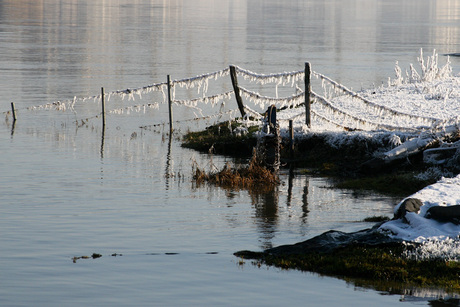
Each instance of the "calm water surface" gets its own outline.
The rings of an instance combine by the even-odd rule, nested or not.
[[[19,120],[13,125],[11,115],[4,114],[0,129],[0,243],[2,250],[0,261],[0,306],[64,306],[267,305],[323,305],[385,306],[397,304],[425,304],[444,292],[425,289],[406,289],[402,286],[348,281],[306,273],[253,266],[249,260],[242,264],[232,253],[244,249],[256,250],[305,240],[330,229],[352,231],[369,227],[362,218],[375,215],[391,216],[394,199],[373,195],[356,195],[348,191],[331,189],[326,180],[296,173],[293,177],[283,172],[281,186],[269,195],[192,184],[192,165],[196,163],[203,168],[220,167],[231,158],[201,154],[180,147],[180,132],[201,127],[211,122],[179,123],[171,142],[162,125],[147,130],[139,126],[165,122],[166,110],[108,116],[106,130],[101,127],[97,103],[85,102],[76,106],[76,112],[32,111],[24,108],[62,100],[98,95],[102,86],[111,91],[163,82],[168,74],[178,79],[220,70],[233,64],[261,73],[301,70],[306,61],[311,62],[314,69],[354,88],[378,86],[392,76],[395,60],[403,67],[415,62],[420,48],[428,52],[436,48],[440,54],[460,52],[460,4],[455,1],[277,1],[158,1],[2,0],[0,4],[0,89],[3,103],[0,112],[9,111],[11,101],[16,102]],[[192,115],[194,111],[178,109],[175,115],[179,118]],[[163,98],[159,94],[144,97],[139,104]],[[217,92],[228,91],[231,86],[223,81]],[[101,253],[99,259],[71,259]],[[460,65],[458,58],[451,58],[455,73]],[[115,100],[109,102],[109,108],[127,102]]]

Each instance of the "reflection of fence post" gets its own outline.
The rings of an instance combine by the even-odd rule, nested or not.
[[[170,75],[167,75],[167,80],[168,96],[169,114],[170,132],[171,134],[173,130],[173,122],[172,107],[171,90],[171,88]]]
[[[240,97],[240,92],[237,79],[236,68],[233,66],[229,66],[230,70],[230,74],[234,91],[235,96],[238,106],[240,112],[242,116],[245,116],[246,114],[244,110],[244,107],[241,96]]]
[[[306,116],[306,120],[305,124],[309,127],[311,127],[311,110],[310,112],[311,104],[310,96],[311,92],[311,82],[310,84],[311,70],[310,63],[306,61],[305,66],[305,75],[304,79],[305,83],[305,100]]]
[[[11,107],[12,111],[13,121],[15,122],[17,118],[16,119],[15,106],[14,102],[11,102]]]
[[[105,113],[105,96],[104,89],[105,88],[101,87],[101,95],[102,111],[102,119],[103,129],[104,129],[106,124]]]

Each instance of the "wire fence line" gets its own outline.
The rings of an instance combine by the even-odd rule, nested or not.
[[[260,86],[274,83],[275,97],[268,96],[238,85],[237,88],[245,99],[244,108],[253,118],[261,119],[263,111],[255,111],[248,105],[250,103],[262,110],[268,105],[274,105],[279,109],[286,109],[297,110],[287,120],[297,120],[303,117],[312,115],[316,120],[316,124],[326,123],[348,130],[373,130],[377,129],[411,131],[422,128],[429,129],[439,124],[442,119],[426,116],[420,116],[399,111],[384,105],[379,104],[365,98],[343,85],[320,73],[313,71],[308,71],[311,75],[321,80],[324,92],[327,93],[326,84],[330,87],[339,95],[344,95],[361,102],[369,114],[379,115],[372,118],[362,116],[363,112],[353,112],[345,110],[333,99],[310,90],[310,95],[314,108],[303,110],[299,107],[307,103],[305,88],[307,84],[302,84],[306,79],[306,70],[269,74],[259,74],[234,65],[237,76],[242,78],[249,85],[254,83]],[[174,122],[185,122],[203,119],[222,118],[225,114],[235,119],[238,109],[223,110],[223,106],[235,96],[234,90],[208,95],[210,87],[210,81],[214,81],[230,76],[230,67],[221,70],[193,77],[152,84],[142,87],[119,90],[87,97],[76,97],[72,99],[23,108],[11,108],[16,111],[25,110],[54,110],[75,112],[75,107],[88,102],[101,103],[103,94],[109,106],[112,98],[117,97],[122,101],[142,101],[144,95],[157,92],[163,97],[157,101],[109,108],[104,113],[116,115],[129,115],[134,112],[139,113],[159,109],[161,105],[168,103],[193,109],[195,118],[178,120]],[[415,120],[423,125],[416,127],[408,127],[384,122],[386,115],[399,118],[403,121]],[[197,98],[187,99],[176,99],[176,91],[180,88],[188,90],[196,89]],[[212,109],[220,106],[218,113],[210,115],[203,112],[202,105],[210,105]],[[291,88],[292,94],[285,97],[279,97],[278,87]],[[91,119],[100,117],[101,112],[91,116],[75,120],[82,123]],[[144,125],[143,128],[154,127],[165,123],[159,123],[151,125]],[[8,115],[11,111],[2,112]]]

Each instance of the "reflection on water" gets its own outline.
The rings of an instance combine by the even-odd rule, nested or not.
[[[2,66],[5,72],[0,78],[2,84],[7,84],[11,91],[6,91],[4,100],[28,104],[39,101],[47,102],[98,93],[101,85],[111,90],[133,87],[164,81],[168,74],[178,79],[214,71],[236,64],[258,72],[270,73],[294,70],[308,60],[315,69],[350,87],[357,88],[379,85],[393,75],[394,62],[406,63],[413,62],[421,47],[428,51],[436,48],[440,54],[460,52],[460,32],[458,22],[460,15],[460,3],[449,0],[428,1],[410,0],[401,2],[396,0],[376,1],[323,1],[319,0],[279,2],[274,0],[266,1],[246,1],[224,0],[217,3],[206,1],[127,1],[105,2],[72,0],[63,2],[18,0],[5,0],[0,3],[0,28],[4,50],[0,53]],[[460,63],[452,58],[454,67],[459,67]]]
[[[298,305],[310,302],[314,305],[340,305],[348,295],[350,304],[370,300],[368,296],[336,282],[302,274],[261,271],[242,272],[233,266],[232,252],[245,248],[254,250],[301,241],[331,229],[353,231],[368,227],[362,220],[368,216],[392,214],[393,200],[375,195],[354,195],[348,191],[331,189],[326,179],[282,171],[279,188],[266,194],[249,191],[223,190],[213,186],[194,187],[191,178],[192,161],[208,166],[210,157],[183,148],[163,129],[148,131],[138,127],[162,122],[167,112],[151,110],[145,114],[110,114],[105,129],[93,116],[100,113],[100,105],[90,101],[76,105],[74,112],[30,111],[25,107],[99,94],[102,86],[109,92],[166,81],[167,74],[178,80],[219,70],[233,64],[264,74],[297,70],[307,61],[318,71],[356,89],[378,85],[393,75],[394,61],[404,65],[415,61],[421,47],[429,53],[435,47],[440,54],[460,52],[460,2],[450,0],[424,1],[415,0],[351,1],[204,0],[200,1],[129,0],[107,1],[71,0],[2,0],[0,4],[0,60],[3,107],[0,112],[10,110],[9,103],[14,101],[19,112],[18,121],[11,123],[8,116],[0,128],[1,171],[0,180],[0,241],[2,248],[2,271],[9,279],[0,288],[0,305],[68,305],[70,300],[76,305],[108,305],[114,302],[126,305],[170,305],[179,302],[200,305],[247,305]],[[69,266],[66,261],[73,256],[102,250],[107,253],[122,252],[125,256]],[[179,257],[141,257],[153,252],[168,252],[182,250]],[[371,300],[385,306],[396,301],[373,293]],[[190,256],[213,250],[220,252],[208,261]],[[143,96],[141,103],[163,101],[162,93]],[[219,168],[234,159],[214,156],[212,164]],[[107,102],[111,109],[126,107],[126,102],[116,98]],[[226,79],[216,92],[225,92],[232,87]],[[188,109],[176,118],[192,118],[194,110]],[[459,71],[459,58],[451,58],[455,73]],[[423,297],[423,289],[416,289],[410,295]],[[376,290],[392,293],[387,285]],[[397,294],[410,293],[401,285]],[[83,294],[78,302],[75,293]],[[185,131],[190,127],[177,127]]]
[[[99,246],[98,236],[105,238],[110,247],[115,239],[116,252],[124,252],[128,260],[131,249],[151,252],[152,246],[163,240],[168,242],[166,251],[179,251],[186,237],[189,244],[194,246],[193,250],[220,251],[224,249],[229,254],[246,246],[249,241],[253,249],[264,249],[305,240],[330,229],[354,231],[372,226],[361,221],[366,217],[376,215],[391,216],[393,200],[386,197],[355,195],[351,192],[331,189],[326,180],[297,173],[295,170],[282,170],[280,175],[282,184],[268,193],[261,193],[257,191],[223,190],[215,186],[192,187],[190,160],[191,152],[180,147],[171,136],[140,132],[134,138],[131,130],[123,131],[114,129],[100,130],[90,126],[74,129],[67,127],[53,129],[48,131],[41,128],[17,130],[12,144],[21,144],[25,135],[27,140],[35,140],[58,153],[59,159],[54,159],[52,165],[62,173],[58,178],[66,178],[58,183],[66,189],[53,189],[53,196],[48,195],[46,189],[37,195],[53,205],[51,216],[69,216],[65,231],[60,233],[60,227],[53,236],[56,241],[67,240],[67,232],[77,233],[88,227],[93,232],[100,233],[94,237]],[[346,280],[358,289],[362,288],[402,295],[407,302],[426,294],[422,288],[409,289],[404,285],[393,285],[371,281]],[[86,201],[95,208],[80,210],[80,188],[95,197]],[[134,242],[140,240],[141,244],[121,251],[117,237]],[[91,166],[75,171],[79,164],[74,165],[73,159],[83,159],[97,168],[92,176]],[[26,194],[20,198],[47,212],[47,208]],[[217,241],[225,241],[214,247],[201,247],[203,239],[212,241],[217,234]],[[220,168],[229,160],[223,157],[213,156],[213,165]],[[56,179],[53,174],[40,174],[44,182],[53,186]],[[17,178],[15,184],[25,181],[25,191],[30,190],[30,180]],[[209,156],[196,155],[200,164],[209,163]],[[106,229],[115,235],[101,236],[100,231]],[[96,222],[98,227],[87,225],[84,219]],[[87,249],[82,240],[77,249]],[[62,206],[67,200],[71,209]],[[69,192],[76,200],[68,200]],[[50,245],[51,250],[63,247]],[[46,220],[51,218],[45,215],[39,218]],[[239,240],[228,240],[233,236],[237,236]],[[33,248],[37,248],[37,243],[29,243]],[[108,218],[104,212],[109,212],[113,217]],[[120,226],[124,223],[128,225],[127,230]],[[168,257],[164,264],[172,264]],[[184,174],[181,179],[175,173]],[[165,187],[158,192],[157,186]],[[74,254],[73,248],[66,253]],[[7,132],[11,126],[4,125]],[[71,160],[68,155],[76,155]],[[441,295],[443,290],[434,293]],[[19,215],[26,214],[18,210]]]
[[[400,295],[400,301],[403,302],[421,304],[426,305],[427,302],[429,306],[460,306],[460,294],[441,289],[431,288],[421,288],[412,286],[402,283],[390,282],[382,280],[365,280],[344,278],[344,280],[358,290],[363,289],[371,289],[379,292],[383,295],[392,294]]]
[[[13,120],[13,121],[11,125],[11,139],[13,138],[15,126],[16,124],[16,120]]]
[[[279,215],[278,208],[280,207],[280,189],[277,187],[267,193],[259,193],[256,189],[248,191],[251,198],[251,203],[255,210],[254,218],[256,219],[256,223],[262,244],[260,249],[268,249],[274,247],[272,240],[278,232],[277,227]],[[300,183],[302,192],[300,208],[300,214],[295,214],[298,218],[298,222],[302,227],[306,227],[307,221],[307,217],[309,212],[308,207],[308,194],[310,177],[306,176],[299,176],[298,184]],[[290,207],[293,205],[293,189],[295,174],[292,168],[288,173],[283,176],[288,182],[288,187],[285,207],[290,211],[290,214],[298,209]],[[285,206],[282,202],[281,206]]]
[[[167,154],[166,160],[165,175],[165,186],[166,190],[169,190],[170,186],[169,187],[170,183],[169,183],[171,176],[173,176],[175,175],[171,173],[171,164],[173,163],[172,160],[171,152],[172,138],[172,134],[170,131],[168,139]]]
[[[262,243],[261,249],[265,249],[273,247],[272,242],[277,230],[278,216],[279,194],[278,188],[274,188],[273,190],[267,193],[260,194],[252,190],[248,192],[251,198],[251,203],[255,210],[254,218],[255,218],[258,231],[261,237]]]
[[[101,132],[101,146],[100,151],[101,163],[104,157],[104,149],[105,133],[105,126],[104,124]]]

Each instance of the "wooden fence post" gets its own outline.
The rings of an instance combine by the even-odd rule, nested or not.
[[[294,155],[294,137],[293,124],[293,120],[289,120],[289,135],[290,143],[289,141],[290,154],[290,158],[292,159]]]
[[[269,133],[262,138],[262,142],[258,144],[262,147],[263,158],[264,165],[272,172],[276,172],[279,170],[280,162],[280,147],[279,126],[276,121],[276,107],[273,105],[268,108],[266,112],[267,116],[266,122],[268,126],[267,133]]]
[[[105,88],[101,87],[101,95],[102,111],[102,119],[103,129],[105,129],[106,122],[105,115],[105,96],[104,89]]]
[[[305,66],[305,75],[304,79],[305,83],[305,98],[306,118],[306,124],[310,129],[311,125],[311,102],[310,98],[311,90],[311,85],[310,81],[311,75],[311,70],[310,63],[306,61]]]
[[[269,126],[268,133],[273,134],[275,133],[276,129],[277,122],[276,117],[277,110],[275,105],[272,105],[268,107],[267,112],[268,128]]]
[[[241,96],[240,97],[240,92],[237,79],[236,68],[233,66],[231,65],[229,66],[230,70],[230,74],[234,91],[235,96],[238,106],[240,112],[242,117],[244,117],[246,114],[245,110],[244,112],[244,107]]]
[[[17,118],[16,119],[15,106],[14,102],[11,102],[11,106],[13,119],[13,122],[15,122]]]
[[[172,105],[171,92],[171,88],[170,75],[167,75],[167,80],[168,96],[169,114],[170,131],[170,135],[172,133],[173,129],[173,122]]]

